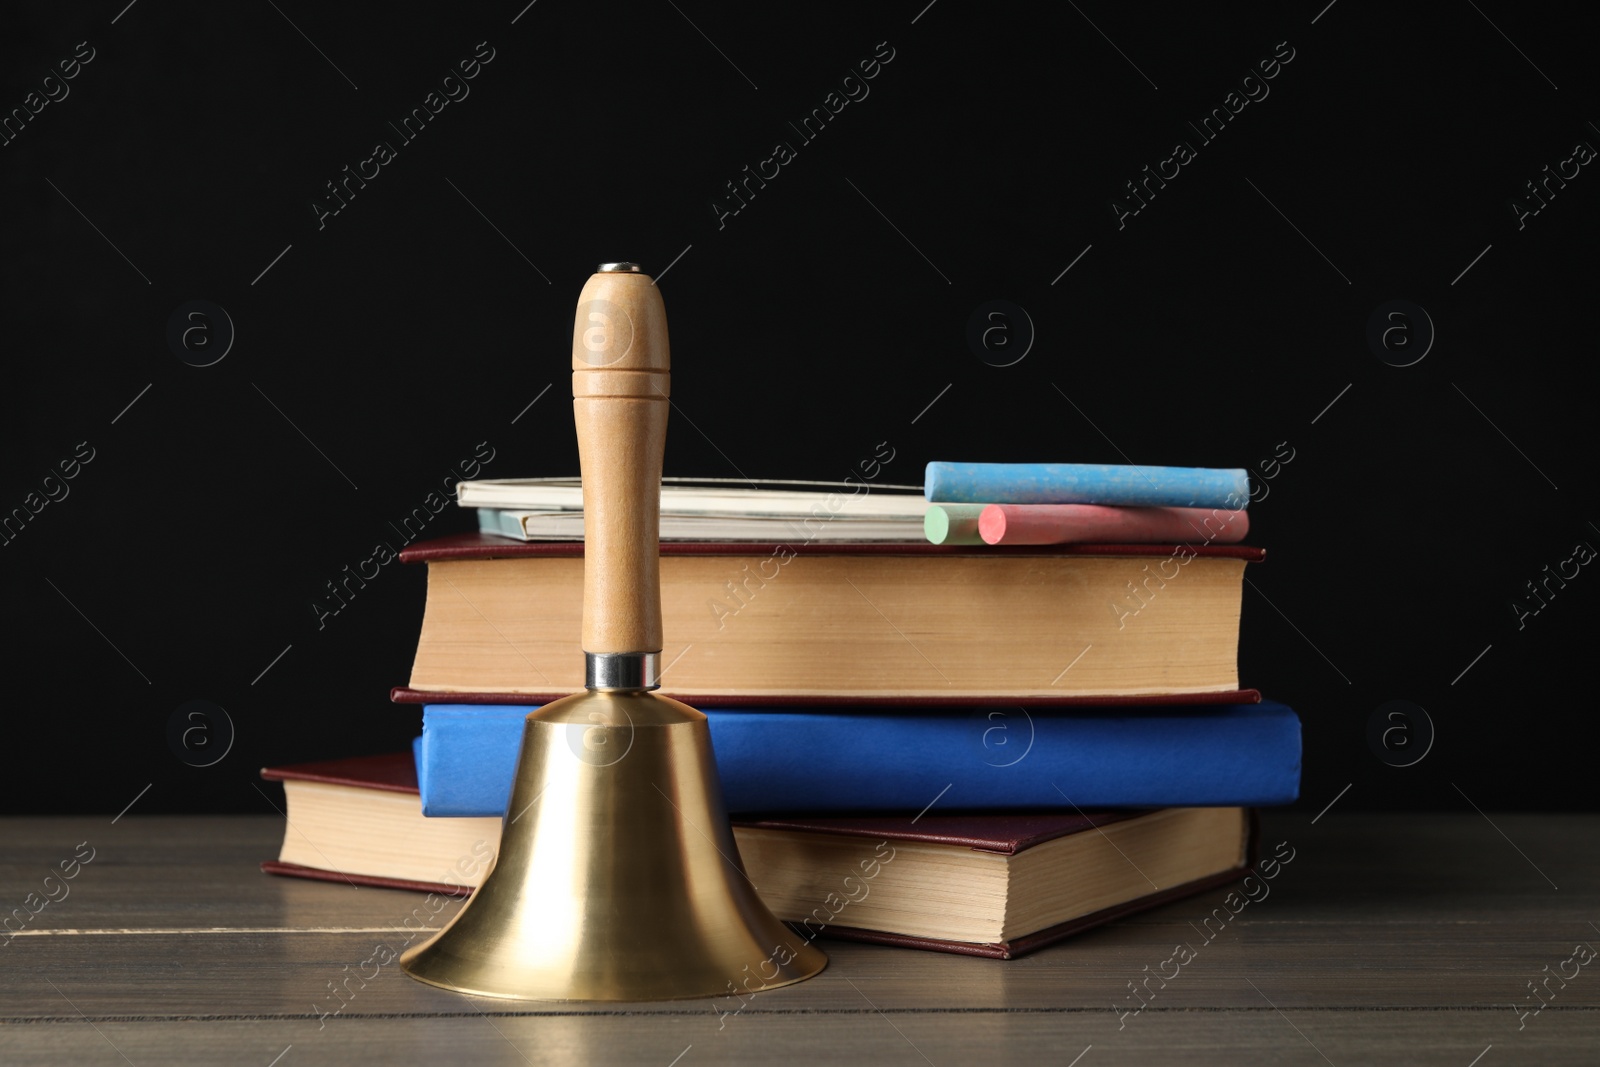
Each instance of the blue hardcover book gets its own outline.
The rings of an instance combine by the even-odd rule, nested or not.
[[[1211,806],[1263,806],[1290,803],[1298,797],[1302,736],[1298,716],[1286,705],[1267,701],[1247,705],[1030,711],[1019,708],[891,710],[865,708],[706,710],[727,809],[739,813],[918,811],[937,801],[939,810]],[[504,815],[529,706],[427,705],[415,752],[424,813],[431,816]]]
[[[1250,498],[1247,470],[1128,465],[959,463],[928,462],[925,474],[925,494],[927,501],[984,504],[1088,504],[1120,506],[1225,508],[1244,511]]]

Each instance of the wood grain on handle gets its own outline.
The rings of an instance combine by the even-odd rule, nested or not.
[[[617,272],[593,274],[580,293],[574,324],[572,354],[574,410],[579,445],[584,515],[584,598],[582,648],[591,653],[658,652],[663,648],[659,569],[660,484],[669,404],[670,356],[665,311],[659,291],[646,274]]]

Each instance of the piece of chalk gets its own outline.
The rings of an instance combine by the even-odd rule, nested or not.
[[[1194,508],[1134,507],[1114,507],[1094,505],[989,505],[983,508],[977,525],[983,542],[993,545],[1038,545],[1072,543],[1238,543],[1248,532],[1248,515],[1242,510]]]
[[[927,540],[934,544],[967,545],[978,545],[986,543],[980,535],[979,519],[986,506],[982,504],[948,504],[944,505],[930,505],[925,513],[924,526]]]
[[[925,494],[929,502],[1011,504],[1093,504],[1117,506],[1226,508],[1230,510],[1246,508],[1249,500],[1248,473],[1243,469],[1223,469],[1085,464],[1003,464],[930,462],[926,467]]]

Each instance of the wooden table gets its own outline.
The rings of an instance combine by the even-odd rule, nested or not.
[[[1600,816],[1342,814],[1336,809],[1313,823],[1309,815],[1267,813],[1266,847],[1288,840],[1296,859],[1208,945],[1195,928],[1222,899],[1221,891],[1165,907],[1012,962],[829,942],[830,967],[813,981],[759,995],[739,1015],[719,1016],[710,1001],[608,1005],[515,1003],[457,996],[413,982],[392,965],[351,981],[342,1011],[328,987],[358,973],[422,898],[413,894],[262,876],[256,862],[275,856],[283,825],[271,816],[0,819],[0,914],[20,908],[28,924],[0,945],[0,1064],[104,1064],[540,1064],[874,1063],[893,1064],[1350,1064],[1594,1064],[1600,1061],[1600,961],[1548,981],[1550,1004],[1535,1016],[1528,981],[1566,970],[1578,942],[1600,948]],[[1185,940],[1199,952],[1137,1015],[1127,984],[1157,970]],[[83,841],[94,854],[69,882],[45,880]]]

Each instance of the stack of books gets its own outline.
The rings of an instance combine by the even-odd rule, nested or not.
[[[1264,556],[1230,537],[1243,529],[1244,471],[1183,473],[1173,468],[1102,468],[1102,480],[1168,487],[1156,503],[1131,491],[1082,503],[1039,496],[1084,496],[1085,467],[1034,468],[1021,480],[1012,469],[931,463],[926,494],[874,486],[664,486],[660,577],[665,637],[660,690],[707,713],[722,786],[745,868],[771,910],[804,933],[1008,958],[1125,914],[1240,878],[1255,858],[1254,807],[1291,802],[1299,794],[1300,728],[1294,712],[1238,685],[1237,650],[1244,569]],[[581,688],[582,508],[573,482],[462,482],[459,502],[479,508],[480,532],[411,545],[400,558],[428,568],[428,591],[412,676],[392,699],[423,705],[423,732],[409,754],[265,770],[284,782],[292,825],[274,872],[465,893],[486,874],[508,801],[525,715]],[[934,537],[937,510],[956,527],[955,505],[1113,508],[1138,513],[1197,508],[1190,536],[1142,536],[1125,525],[1111,541],[1062,536],[1049,543]],[[1243,495],[1230,518],[1212,488],[1174,503],[1173,479],[1212,478]],[[944,467],[984,475],[950,500]],[[670,512],[697,524],[669,527]]]

